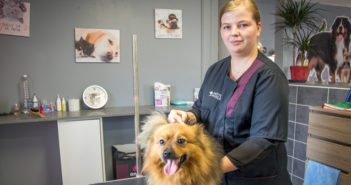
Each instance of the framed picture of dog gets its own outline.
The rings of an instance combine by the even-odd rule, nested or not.
[[[172,9],[155,9],[155,37],[158,38],[182,38],[182,10]]]
[[[351,55],[350,47],[351,33],[351,22],[349,16],[337,16],[333,22],[330,27],[330,31],[326,31],[320,32],[314,35],[311,39],[310,44],[314,48],[307,52],[307,57],[309,61],[308,68],[308,81],[333,82],[350,83],[351,79],[351,69],[350,65]]]
[[[104,29],[99,29],[79,28],[75,28],[75,54],[76,62],[92,62],[113,63],[120,62],[120,30]]]
[[[29,37],[30,33],[30,3],[26,2],[22,2],[14,0],[0,0],[0,34],[4,34]]]

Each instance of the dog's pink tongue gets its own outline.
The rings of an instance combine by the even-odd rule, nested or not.
[[[344,39],[343,38],[343,35],[338,35],[337,39],[340,40]]]
[[[178,166],[176,160],[172,160],[168,159],[167,162],[167,163],[164,167],[164,172],[165,174],[170,176],[175,174],[178,168]]]

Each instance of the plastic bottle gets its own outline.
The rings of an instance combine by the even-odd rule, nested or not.
[[[25,113],[29,113],[29,109],[30,109],[29,103],[31,102],[32,84],[31,80],[28,74],[23,74],[21,78],[21,86],[23,102],[22,112]]]
[[[43,113],[44,114],[48,112],[48,105],[46,100],[44,98],[42,101],[41,99],[40,112],[41,113]]]
[[[55,103],[51,102],[49,104],[49,112],[53,112],[54,110],[54,104]]]
[[[62,104],[61,99],[59,95],[60,94],[57,94],[56,105],[56,111],[60,112],[62,109]]]
[[[193,98],[194,102],[198,100],[199,92],[200,88],[194,88],[194,93]]]
[[[33,108],[37,110],[39,110],[39,103],[36,95],[34,92],[33,97]]]
[[[16,104],[15,102],[13,111],[15,116],[18,116],[20,113],[20,108],[17,102]]]
[[[61,107],[63,112],[67,111],[66,110],[66,101],[64,97],[62,97],[62,101],[61,104],[62,106]]]

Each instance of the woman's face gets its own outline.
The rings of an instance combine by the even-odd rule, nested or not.
[[[253,17],[253,13],[243,5],[239,5],[234,11],[227,12],[222,15],[221,22],[222,22],[221,27],[221,36],[224,43],[231,55],[242,55],[249,54],[255,50],[257,50],[257,46],[258,38],[260,34],[261,30],[261,23],[257,24]]]

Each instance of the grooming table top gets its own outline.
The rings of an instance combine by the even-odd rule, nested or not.
[[[102,183],[92,184],[95,185],[147,185],[145,178],[146,177],[138,177],[134,178],[131,178],[118,180],[110,181]]]

